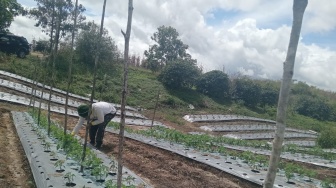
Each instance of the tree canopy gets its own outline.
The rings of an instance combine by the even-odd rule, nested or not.
[[[20,15],[18,14],[23,13],[23,9],[19,3],[18,4],[16,0],[0,0],[0,13],[1,11],[0,18],[0,31],[3,31],[10,26],[15,16]]]
[[[159,76],[159,81],[160,81],[167,87],[173,89],[191,88],[195,85],[196,81],[200,75],[201,71],[195,64],[188,61],[182,60],[179,60],[172,62],[163,69]]]
[[[77,38],[76,47],[76,53],[80,62],[84,65],[91,68],[94,66],[94,62],[95,54],[97,54],[97,50],[99,50],[99,59],[103,67],[108,63],[111,63],[113,59],[116,59],[119,55],[117,47],[113,39],[108,35],[108,32],[105,28],[101,40],[99,38],[100,26],[99,26],[93,22],[89,22],[85,27],[85,29],[80,32]]]
[[[60,22],[59,28],[61,33],[60,37],[64,37],[67,33],[72,31],[73,25],[74,10],[75,6],[71,0],[53,0],[49,1],[41,0],[35,0],[37,3],[37,7],[30,10],[29,13],[30,17],[34,18],[38,22],[34,25],[37,27],[41,27],[43,32],[45,32],[48,36],[52,36],[52,30],[56,29],[57,22]],[[78,7],[78,24],[76,24],[80,27],[82,22],[85,20],[85,16],[82,14],[85,10],[84,6],[80,4]]]
[[[147,59],[147,67],[153,71],[157,71],[162,69],[166,65],[167,65],[171,62],[181,59],[185,60],[196,61],[191,59],[191,55],[186,52],[188,45],[184,44],[179,38],[179,34],[176,29],[170,26],[160,26],[157,32],[155,32],[151,38],[155,43],[154,45],[150,46],[149,50],[144,52],[144,54]]]
[[[224,72],[217,70],[213,70],[202,75],[198,80],[196,84],[197,90],[198,91],[206,95],[219,99],[223,99],[224,97],[228,97],[229,93],[229,88],[230,82],[228,76]]]

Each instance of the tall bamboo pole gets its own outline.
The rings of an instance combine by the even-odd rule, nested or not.
[[[68,75],[68,79],[66,95],[65,106],[65,111],[64,128],[64,138],[66,139],[67,123],[68,115],[68,108],[69,92],[72,80],[72,67],[74,54],[73,51],[74,51],[73,49],[74,45],[75,33],[77,25],[77,14],[78,4],[78,0],[76,0],[75,4],[74,17],[74,25],[72,31],[71,49],[71,57],[69,65]],[[63,148],[65,148],[66,140],[63,142]]]
[[[264,184],[264,188],[273,188],[274,183],[276,174],[277,167],[280,159],[281,151],[284,138],[286,114],[286,110],[288,102],[290,89],[294,72],[294,66],[297,49],[302,23],[304,12],[308,3],[308,0],[294,0],[293,7],[293,22],[292,27],[288,49],[286,59],[284,63],[283,74],[283,78],[280,91],[278,105],[276,123],[277,128],[275,133],[275,137],[273,141],[272,153],[270,158],[268,171],[265,180]]]
[[[105,11],[106,4],[106,0],[104,0],[103,8],[102,13],[101,23],[100,32],[96,47],[96,53],[94,65],[94,71],[93,84],[92,91],[90,99],[91,107],[89,113],[89,117],[91,112],[94,98],[96,81],[96,77],[97,67],[99,59],[100,51],[100,46],[99,48],[101,41],[100,43],[103,34]],[[86,128],[85,139],[83,147],[82,160],[83,161],[85,160],[87,144],[87,139],[90,127],[89,118],[87,118],[87,124]],[[83,164],[82,166],[81,164],[80,172],[83,172],[84,168]]]
[[[123,156],[123,146],[124,138],[125,120],[126,114],[125,109],[127,98],[127,91],[128,83],[127,85],[128,79],[128,72],[129,54],[128,56],[129,50],[129,43],[131,32],[132,19],[133,9],[133,0],[129,0],[128,11],[128,19],[126,33],[125,33],[121,30],[125,40],[124,57],[124,71],[123,88],[122,92],[121,111],[120,129],[119,136],[118,165],[117,184],[117,188],[121,188],[122,184],[122,180]]]

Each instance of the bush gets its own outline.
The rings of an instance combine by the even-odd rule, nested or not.
[[[197,79],[198,79],[201,72],[199,68],[193,63],[188,61],[180,60],[179,61],[173,62],[164,68],[164,69],[159,76],[159,81],[161,81],[167,88],[175,89],[191,88],[196,85],[195,84]]]
[[[209,97],[213,97],[219,99],[223,99],[223,98],[228,96],[229,94],[229,85],[230,85],[228,76],[224,73],[223,72],[218,70],[214,70],[206,73],[202,75],[200,79],[196,82],[197,91],[209,96]]]
[[[323,130],[319,136],[317,140],[318,145],[322,147],[323,148],[335,148],[336,146],[336,129],[335,127],[331,127],[333,128]]]

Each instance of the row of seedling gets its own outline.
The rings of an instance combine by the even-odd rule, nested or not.
[[[242,131],[250,131],[275,130],[276,128],[274,125],[260,124],[236,125],[216,125],[212,124],[210,125],[206,125],[199,127],[202,129],[208,131],[219,132],[223,132]],[[286,128],[286,131],[302,133],[307,134],[317,135],[317,133],[316,132],[301,130],[290,128]]]
[[[260,173],[260,171],[267,171],[268,165],[269,157],[264,155],[259,155],[253,152],[249,151],[245,151],[241,152],[233,150],[230,150],[223,146],[217,144],[217,142],[213,140],[213,137],[206,135],[186,135],[179,132],[175,130],[160,128],[138,131],[134,131],[135,133],[142,134],[146,136],[154,136],[158,140],[163,139],[169,141],[171,144],[176,143],[183,144],[187,148],[193,148],[202,151],[206,152],[217,153],[225,159],[226,163],[230,163],[230,161],[234,160],[238,161],[239,158],[242,162],[247,164],[253,173]],[[301,176],[307,176],[307,182],[311,181],[312,179],[316,177],[316,171],[306,168],[300,167]],[[295,176],[289,176],[291,168],[285,167],[293,164],[291,163],[281,162],[279,170],[285,172],[287,179],[287,183],[293,183],[289,181]],[[132,130],[127,129],[131,132]]]
[[[95,177],[96,182],[101,183],[104,187],[109,188],[115,187],[116,183],[111,180],[105,181],[109,174],[110,175],[115,176],[117,173],[117,163],[113,157],[111,158],[111,162],[109,166],[105,166],[102,161],[91,149],[87,148],[86,151],[86,156],[84,161],[82,161],[81,156],[83,148],[82,146],[76,138],[68,134],[64,135],[63,130],[59,128],[56,124],[52,123],[50,127],[50,138],[54,140],[57,144],[56,149],[66,155],[66,160],[59,160],[56,151],[50,151],[51,143],[46,141],[45,130],[48,126],[47,117],[41,116],[39,126],[32,125],[32,130],[36,132],[39,140],[40,140],[45,152],[50,152],[51,161],[56,161],[54,164],[56,172],[63,173],[67,159],[70,159],[80,165],[84,166],[83,176],[91,176]],[[74,174],[68,172],[64,174],[64,178],[68,181],[66,184],[68,186],[74,186]],[[126,184],[122,186],[131,188],[136,186],[133,185],[135,178],[129,175],[123,179]],[[33,117],[36,117],[36,114],[33,114]]]
[[[183,118],[188,121],[193,122],[208,122],[215,121],[213,122],[226,121],[251,121],[262,122],[275,123],[275,121],[266,119],[252,117],[237,115],[230,115],[212,114],[209,114],[205,115],[185,115]]]
[[[261,132],[263,133],[258,132],[260,133],[245,133],[227,134],[223,136],[228,137],[232,137],[240,139],[245,139],[249,140],[252,139],[271,139],[275,137],[275,132],[267,133]],[[285,132],[284,137],[285,138],[316,138],[318,137],[314,135],[301,133]]]

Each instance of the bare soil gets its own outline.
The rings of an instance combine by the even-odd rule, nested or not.
[[[10,110],[4,108],[0,108],[0,149],[1,147],[0,154],[0,183],[1,187],[6,188],[20,187],[21,188],[31,188],[35,187],[34,179],[33,179],[29,164],[26,157],[20,141],[17,135],[16,130],[12,121]]]

